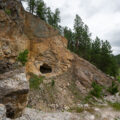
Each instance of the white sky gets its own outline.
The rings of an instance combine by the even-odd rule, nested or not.
[[[71,28],[73,28],[74,19],[76,14],[78,14],[82,19],[85,24],[87,24],[92,34],[92,38],[95,38],[97,35],[100,39],[107,40],[111,43],[113,49],[113,53],[116,54],[120,54],[120,0],[44,0],[44,1],[47,5],[47,6],[51,7],[52,10],[55,10],[55,8],[59,8],[61,13],[61,25],[63,26],[67,26]],[[25,7],[25,4],[24,5]]]

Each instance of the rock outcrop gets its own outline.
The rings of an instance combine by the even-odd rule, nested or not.
[[[0,104],[0,120],[5,120],[6,118],[6,109],[4,105],[2,104]]]
[[[51,108],[52,105],[62,110],[62,109],[75,104],[79,102],[81,97],[90,91],[92,82],[95,81],[99,84],[103,85],[110,86],[112,82],[111,78],[107,76],[87,61],[70,52],[67,48],[67,40],[63,37],[59,35],[58,31],[51,26],[47,24],[36,16],[33,15],[25,11],[20,1],[18,0],[0,0],[0,94],[1,99],[3,99],[2,103],[6,105],[8,111],[12,109],[14,116],[18,116],[18,114],[22,111],[26,104],[27,100],[28,86],[25,77],[25,73],[19,73],[13,72],[16,67],[16,59],[20,51],[24,51],[25,49],[29,49],[29,59],[26,65],[26,71],[27,79],[31,78],[30,77],[30,72],[39,76],[45,76],[45,80],[43,81],[43,85],[41,86],[41,90],[36,91],[32,90],[30,91],[29,104],[34,107],[40,109],[46,108]],[[51,88],[51,80],[55,80],[55,86]],[[11,77],[7,76],[8,71]],[[9,71],[13,71],[12,73]],[[6,76],[6,78],[3,77]]]
[[[6,112],[7,117],[11,118],[15,118],[20,116],[22,113],[22,112],[26,106],[27,105],[27,101],[29,88],[29,83],[27,79],[26,78],[25,72],[24,69],[20,68],[19,69],[12,71],[7,72],[3,74],[0,74],[0,103],[4,104],[6,108],[7,111]]]

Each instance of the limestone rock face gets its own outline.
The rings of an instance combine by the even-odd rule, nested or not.
[[[5,120],[6,118],[6,109],[4,105],[2,104],[0,104],[0,120]]]
[[[0,83],[1,88],[0,95],[2,96],[3,102],[6,106],[8,105],[7,110],[11,109],[15,110],[15,116],[26,106],[28,87],[25,81],[25,74],[21,73],[17,74],[16,72],[12,72],[14,75],[11,77],[4,78],[3,76],[6,76],[6,72],[13,71],[16,67],[16,59],[19,53],[20,52],[26,49],[30,50],[29,51],[29,59],[26,65],[26,75],[29,80],[29,73],[33,73],[39,76],[45,76],[44,85],[39,87],[43,90],[35,92],[31,90],[30,95],[29,101],[30,105],[37,107],[43,106],[41,109],[46,107],[57,106],[57,108],[63,110],[62,108],[65,108],[70,105],[77,104],[76,99],[79,100],[84,95],[90,91],[92,82],[95,81],[99,84],[103,85],[110,86],[112,82],[111,78],[107,76],[87,61],[70,52],[67,48],[67,40],[63,37],[59,35],[58,31],[37,17],[25,11],[20,1],[18,0],[0,0],[0,78],[3,80],[0,80],[1,84]],[[55,80],[55,87],[51,87],[51,80]],[[2,92],[4,89],[4,93]]]
[[[18,69],[13,71],[12,71],[4,73],[5,74],[0,74],[0,103],[4,104],[6,108],[7,111],[6,112],[7,117],[12,118],[14,118],[20,116],[24,108],[26,107],[27,103],[27,95],[29,90],[29,86],[28,81],[26,78],[26,77],[25,73],[23,69]]]

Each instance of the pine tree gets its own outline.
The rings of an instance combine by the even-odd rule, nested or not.
[[[40,17],[42,20],[46,21],[46,15],[47,9],[45,3],[44,4],[43,0],[38,0],[37,2],[36,15]]]
[[[29,12],[33,14],[35,12],[36,6],[36,0],[27,0],[28,6],[28,8],[26,8],[30,11]]]
[[[79,17],[81,16],[76,15],[76,17],[74,21],[74,25],[75,37],[75,42],[76,52],[78,52],[79,46],[79,44],[82,48],[82,37],[83,27],[83,23],[81,18]]]
[[[75,49],[74,44],[74,34],[70,28],[66,27],[64,29],[64,36],[68,41],[68,49],[72,51],[74,51],[74,47]]]
[[[52,12],[50,7],[48,7],[47,10],[47,23],[53,26],[54,22],[53,24],[54,19],[53,16],[53,12]]]
[[[101,41],[97,36],[96,38],[93,42],[92,44],[91,55],[91,60],[90,61],[99,68],[100,68],[101,52]]]
[[[54,28],[60,30],[61,28],[60,24],[59,26],[60,20],[60,13],[59,9],[56,9],[54,14],[48,6],[47,11],[47,20],[48,24],[52,25]]]
[[[90,59],[90,55],[91,43],[90,35],[91,35],[89,32],[88,27],[86,24],[85,26],[81,18],[79,17],[81,16],[76,15],[76,17],[74,21],[75,21],[74,24],[74,33],[75,37],[74,40],[75,48],[75,52],[80,56],[88,60]]]
[[[59,24],[61,20],[60,19],[60,12],[58,8],[55,10],[55,12],[53,16],[54,20],[53,18],[54,22],[53,20],[54,25],[53,23],[54,28],[59,29]]]

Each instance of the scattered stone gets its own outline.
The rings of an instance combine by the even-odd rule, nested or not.
[[[118,102],[120,102],[120,93],[118,93],[114,95],[109,95],[104,98],[105,100],[113,103]]]

